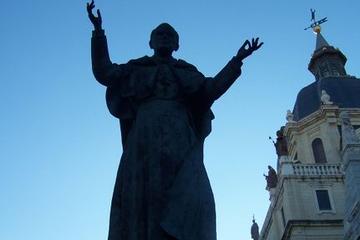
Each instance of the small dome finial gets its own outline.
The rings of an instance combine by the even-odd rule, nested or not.
[[[313,31],[315,34],[319,34],[321,31],[321,26],[319,25],[317,25],[313,27]]]

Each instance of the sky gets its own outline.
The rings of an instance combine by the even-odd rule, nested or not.
[[[106,239],[107,235],[110,204],[117,169],[122,151],[118,121],[108,112],[105,101],[105,88],[95,81],[91,71],[90,44],[92,26],[87,17],[85,1],[69,1],[39,0],[25,1],[2,1],[0,51],[0,99],[0,240],[89,240]],[[277,166],[275,150],[268,136],[276,137],[275,133],[285,122],[286,109],[292,109],[299,90],[313,82],[315,77],[306,69],[315,46],[315,36],[311,30],[303,31],[310,23],[310,8],[316,9],[317,18],[328,17],[329,21],[323,24],[322,34],[330,44],[340,49],[348,58],[346,69],[350,75],[358,75],[360,61],[359,0],[336,1],[314,0],[293,1],[283,0],[266,1],[220,0],[147,1],[131,0],[96,0],[96,7],[101,9],[104,29],[107,35],[112,62],[120,63],[152,53],[148,45],[151,30],[163,22],[169,22],[180,34],[180,49],[173,56],[194,64],[205,76],[214,76],[235,54],[244,41],[253,37],[259,37],[264,43],[261,49],[244,61],[242,74],[229,91],[218,100],[212,108],[216,117],[213,122],[212,132],[206,141],[204,161],[214,193],[217,215],[217,234],[219,240],[250,239],[250,228],[253,214],[261,228],[270,202],[263,173],[267,173],[267,165]]]

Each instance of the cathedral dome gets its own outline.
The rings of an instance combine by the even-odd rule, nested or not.
[[[340,50],[329,45],[320,32],[317,32],[316,46],[308,67],[309,71],[312,72],[315,77],[315,82],[303,88],[298,94],[296,102],[293,110],[294,120],[297,121],[305,117],[318,110],[322,103],[321,98],[323,89],[330,97],[330,101],[341,108],[360,108],[360,80],[347,74],[345,69],[346,57]]]
[[[322,104],[321,99],[322,90],[325,90],[330,97],[333,103],[341,108],[360,108],[360,79],[348,76],[342,76],[340,77],[329,77],[320,79],[305,87],[298,93],[295,105],[293,111],[295,121],[301,120],[303,118],[318,110]]]

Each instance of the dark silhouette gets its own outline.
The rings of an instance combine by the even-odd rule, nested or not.
[[[277,139],[275,144],[276,152],[278,156],[279,157],[288,155],[288,149],[286,137],[284,135],[284,126],[282,126],[277,132]]]
[[[110,61],[106,39],[102,26],[102,20],[99,9],[96,16],[91,12],[95,6],[93,1],[86,5],[89,17],[95,28],[92,38],[92,64],[94,76],[99,82],[107,87],[106,100],[109,111],[120,120],[123,150],[115,185],[110,214],[109,240],[168,240],[172,239],[201,240],[216,240],[214,199],[208,178],[203,163],[203,146],[204,140],[211,130],[211,121],[214,117],[210,107],[234,82],[240,76],[242,61],[259,48],[258,38],[251,41],[245,41],[235,57],[213,78],[206,78],[192,65],[184,61],[173,58],[171,54],[179,48],[179,36],[173,27],[166,23],[162,23],[152,31],[149,44],[155,55],[131,60],[125,64],[114,64]]]
[[[255,240],[258,240],[259,238],[259,229],[258,225],[255,220],[254,218],[252,221],[253,223],[251,227],[251,238]]]
[[[264,173],[265,178],[267,182],[267,184],[266,189],[269,190],[276,187],[278,182],[277,174],[275,170],[269,165],[268,168],[268,173],[267,177]]]

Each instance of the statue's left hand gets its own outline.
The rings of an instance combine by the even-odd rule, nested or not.
[[[260,38],[256,38],[255,41],[253,37],[251,42],[251,44],[249,40],[246,40],[241,47],[238,52],[236,56],[238,58],[241,60],[242,60],[249,56],[255,51],[259,49],[263,44],[263,42],[259,43],[261,44],[258,43],[259,39]]]

